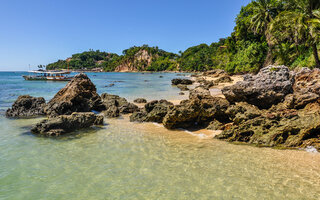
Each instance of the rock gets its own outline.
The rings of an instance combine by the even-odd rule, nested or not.
[[[179,92],[179,95],[185,95],[185,93],[181,92]]]
[[[172,85],[180,85],[178,84],[185,85],[191,85],[193,83],[192,80],[186,79],[182,79],[176,78],[178,79],[172,79]]]
[[[226,75],[222,76],[213,82],[218,84],[221,83],[229,83],[233,81],[233,80],[229,75]]]
[[[320,150],[320,105],[317,103],[313,103],[307,105],[304,109],[298,110],[286,109],[288,110],[275,110],[271,109],[267,111],[264,111],[262,115],[256,115],[256,116],[236,124],[228,130],[225,130],[219,135],[215,138],[231,141],[244,142],[263,146],[276,147],[281,147],[304,148],[308,146],[313,146]]]
[[[218,69],[214,69],[216,70],[211,70],[203,73],[204,76],[218,77],[221,76],[227,75],[227,74],[224,70]]]
[[[178,84],[177,87],[182,91],[188,91],[189,89],[187,85]]]
[[[106,87],[112,87],[116,84],[112,83],[105,86]]]
[[[293,93],[292,85],[293,87],[294,77],[287,67],[283,66],[267,66],[269,67],[262,68],[257,75],[244,75],[244,81],[237,82],[235,85],[226,87],[222,89],[222,92],[226,98],[230,103],[241,102],[247,102],[254,105],[258,106],[260,108],[270,108],[274,104],[281,102],[287,94]]]
[[[199,86],[194,89],[190,90],[189,97],[189,99],[201,99],[210,98],[212,97],[209,90],[203,87]]]
[[[66,114],[66,115],[71,114],[74,112],[89,112],[93,110],[101,111],[105,109],[101,101],[100,96],[96,92],[96,87],[86,75],[82,73],[78,74],[63,88],[51,99],[44,109],[45,113],[51,116],[54,116]]]
[[[173,103],[169,102],[165,100],[159,100],[161,101],[156,100],[154,101],[152,101],[146,104],[143,111],[139,111],[134,113],[133,114],[130,118],[130,121],[147,122],[156,122],[161,123],[164,117],[168,112],[169,110],[173,108]]]
[[[121,107],[123,105],[128,103],[128,101],[124,98],[117,95],[107,94],[109,93],[104,93],[102,94],[101,95],[101,100],[103,104],[106,108],[107,109],[112,106]]]
[[[159,76],[159,78],[163,78],[163,76]]]
[[[251,105],[245,102],[240,102],[235,105],[230,105],[226,111],[226,113],[231,121],[233,121],[235,125],[237,125],[243,122],[257,117],[262,115],[262,111],[254,105]]]
[[[209,126],[206,128],[209,130],[223,130],[224,128],[224,124],[220,122],[217,120],[212,120],[214,121],[210,122]]]
[[[75,112],[70,115],[61,115],[57,117],[50,118],[43,120],[35,125],[31,130],[34,134],[38,134],[46,136],[59,136],[79,129],[86,128],[87,128],[94,125],[102,125],[103,123],[103,116],[94,114],[95,113],[89,112]]]
[[[133,113],[134,112],[139,111],[139,110],[138,106],[132,103],[127,103],[123,105],[119,108],[120,113],[125,114]]]
[[[45,115],[44,110],[44,108],[46,104],[45,99],[41,97],[34,97],[27,95],[21,95],[23,96],[19,96],[15,102],[13,103],[12,108],[9,108],[6,112],[6,116],[9,117],[32,117],[36,116]]]
[[[169,129],[182,128],[206,127],[207,127],[212,120],[224,121],[228,121],[228,117],[225,113],[229,105],[229,102],[223,98],[217,97],[208,96],[207,98],[199,99],[195,98],[195,99],[186,100],[182,101],[179,105],[174,106],[174,108],[170,110],[164,118],[163,121],[164,126]]]
[[[143,98],[138,98],[133,101],[136,103],[147,103],[147,100]]]
[[[105,116],[109,117],[110,118],[115,118],[120,116],[120,112],[118,108],[119,107],[113,106],[109,106],[107,110],[103,112]]]

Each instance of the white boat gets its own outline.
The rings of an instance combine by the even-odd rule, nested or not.
[[[74,77],[72,76],[68,76],[66,75],[71,73],[68,71],[52,71],[38,70],[36,71],[28,71],[34,75],[25,75],[22,77],[26,80],[36,80],[53,81],[69,81]]]

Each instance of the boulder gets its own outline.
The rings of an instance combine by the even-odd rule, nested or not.
[[[109,93],[104,93],[102,94],[101,95],[101,99],[102,103],[105,107],[107,109],[111,106],[121,107],[122,106],[128,103],[128,101],[124,98],[117,95],[107,94]]]
[[[255,115],[250,118],[234,124],[229,130],[225,130],[215,138],[231,141],[243,142],[263,146],[276,147],[305,148],[308,146],[313,146],[319,150],[320,150],[320,105],[317,103],[313,103],[307,105],[304,109],[296,110],[289,109],[285,110],[275,110],[271,109],[263,112],[263,114]]]
[[[127,103],[123,105],[119,108],[120,113],[125,114],[133,113],[134,112],[139,111],[139,107],[136,105],[132,103]]]
[[[187,85],[178,84],[177,87],[182,91],[188,91],[189,89]]]
[[[215,80],[214,83],[218,84],[221,83],[229,83],[233,81],[233,80],[229,75],[226,75],[222,76]]]
[[[210,92],[207,88],[200,86],[199,86],[195,88],[191,90],[190,89],[189,98],[190,99],[200,99],[211,98],[211,96]]]
[[[156,122],[160,123],[164,120],[163,119],[168,112],[169,110],[173,108],[173,103],[163,100],[157,101],[159,100],[155,100],[150,102],[145,105],[143,110],[133,113],[130,117],[130,121],[147,122]]]
[[[185,85],[191,85],[193,83],[192,80],[186,79],[182,79],[176,78],[178,79],[172,79],[172,85],[180,85],[178,84]]]
[[[75,112],[70,115],[62,115],[55,117],[50,118],[43,120],[35,125],[31,130],[32,133],[47,136],[59,136],[79,129],[86,128],[90,127],[94,125],[102,125],[103,123],[103,116],[94,114],[95,113],[89,112]]]
[[[90,112],[91,110],[95,110],[100,111],[105,109],[102,103],[99,95],[97,94],[95,85],[91,81],[84,73],[78,74],[63,88],[51,99],[44,109],[45,113],[51,116],[66,115],[72,114],[74,112]]]
[[[138,98],[133,101],[136,103],[147,103],[147,100],[143,98]]]
[[[23,96],[19,96],[15,102],[13,103],[12,108],[9,108],[6,112],[6,116],[9,117],[32,117],[36,116],[45,115],[44,110],[44,108],[46,104],[45,99],[41,97],[34,97],[27,95],[21,95]]]
[[[170,110],[164,118],[163,121],[164,126],[169,129],[184,128],[207,127],[211,121],[215,120],[222,121],[228,121],[228,117],[225,113],[229,105],[228,101],[222,98],[218,97],[207,96],[207,98],[196,98],[182,101],[179,105],[174,106],[174,108]]]
[[[247,102],[254,105],[258,106],[260,108],[269,108],[273,105],[278,103],[282,101],[286,95],[293,92],[293,88],[294,76],[287,67],[283,66],[267,66],[269,67],[262,68],[257,75],[244,75],[244,81],[237,82],[235,85],[229,86],[222,89],[222,92],[226,98],[230,103],[241,102]]]
[[[120,116],[120,112],[118,107],[114,106],[110,106],[106,111],[103,111],[103,114],[107,117],[111,118],[115,118]]]

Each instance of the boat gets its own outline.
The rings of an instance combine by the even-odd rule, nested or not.
[[[31,73],[35,75],[25,75],[22,77],[26,80],[34,80],[51,81],[69,81],[74,77],[72,76],[68,76],[66,75],[72,73],[69,71],[52,71],[38,70],[36,71],[29,71],[27,72]]]

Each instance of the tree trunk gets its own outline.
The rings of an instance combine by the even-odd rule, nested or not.
[[[269,45],[267,55],[263,65],[263,67],[269,66],[269,65],[273,64],[272,61],[272,47],[270,46]]]
[[[318,45],[314,44],[312,45],[313,51],[313,52],[316,64],[316,68],[320,68],[320,62],[318,53],[317,46]]]

